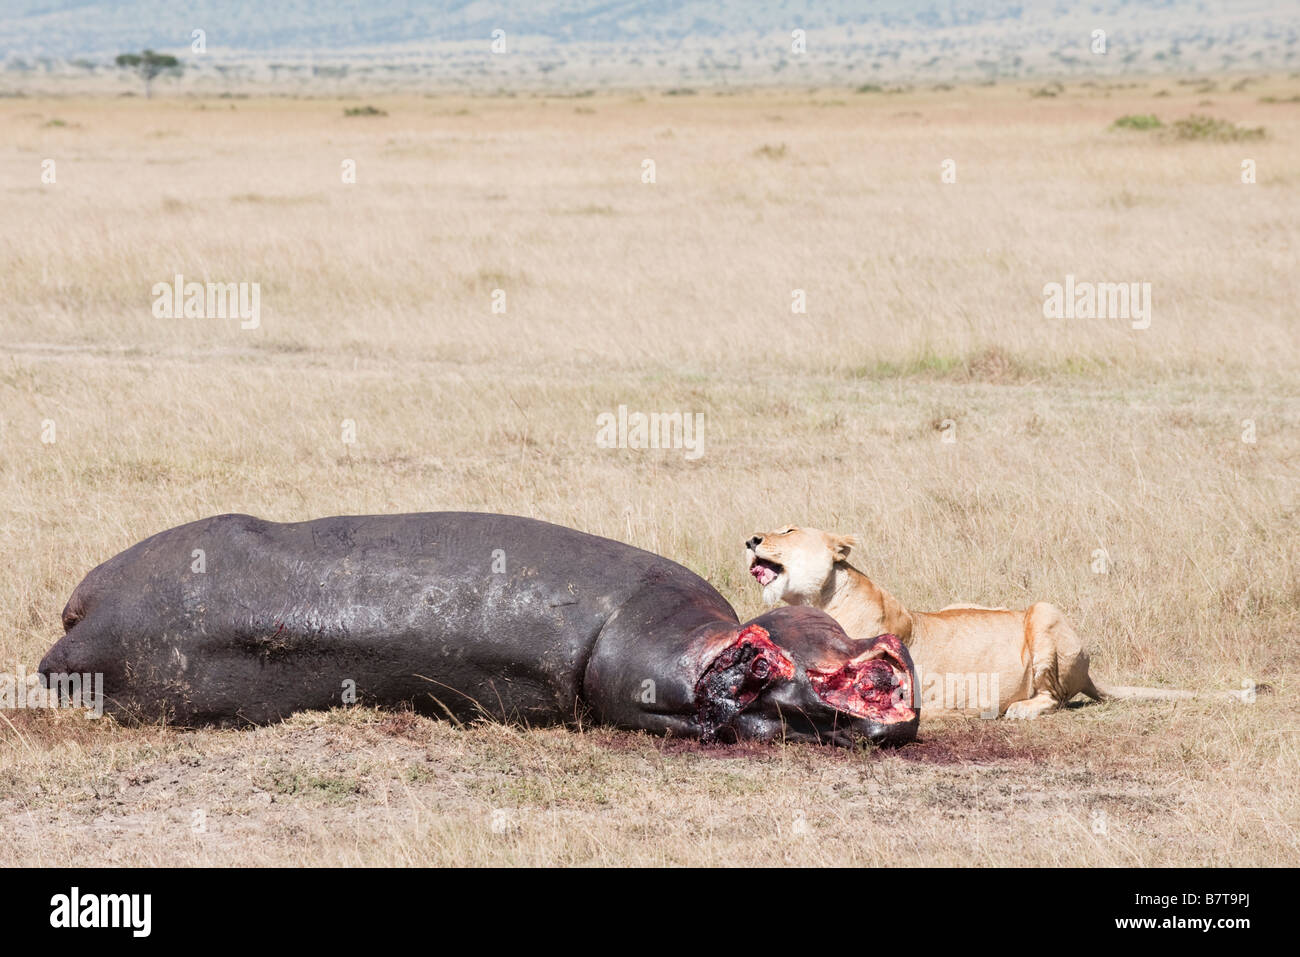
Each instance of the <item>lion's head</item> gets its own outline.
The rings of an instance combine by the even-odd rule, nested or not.
[[[793,604],[820,604],[823,590],[830,579],[836,562],[847,561],[851,550],[859,543],[853,536],[828,533],[817,529],[783,526],[779,531],[757,532],[746,543],[746,555],[750,573],[762,587],[764,601],[773,605],[783,600]]]

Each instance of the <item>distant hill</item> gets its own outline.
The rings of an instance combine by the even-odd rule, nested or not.
[[[247,0],[4,0],[0,21],[0,60],[8,71],[51,74],[105,69],[117,53],[149,47],[185,58],[191,78],[239,75],[286,83],[352,74],[384,84],[419,81],[462,86],[644,83],[867,82],[1044,75],[1300,68],[1300,4],[1292,0],[1104,0],[1084,4],[1041,0],[822,0],[813,3],[794,0],[436,0],[424,4],[392,0],[295,0],[276,3]],[[494,30],[504,30],[507,53],[495,56],[488,46]],[[206,53],[192,54],[190,38],[195,29],[206,31]],[[1106,31],[1106,54],[1090,50],[1092,31]],[[806,31],[806,53],[792,50],[791,30]]]

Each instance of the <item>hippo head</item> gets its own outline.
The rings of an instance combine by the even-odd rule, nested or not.
[[[88,600],[79,588],[63,611],[65,633],[41,659],[39,673],[45,686],[55,688],[66,674],[98,674],[101,678],[103,711],[126,723],[163,721],[180,726],[262,723],[283,717],[302,706],[329,707],[338,685],[331,670],[303,668],[298,650],[308,647],[306,642],[293,643],[297,635],[270,629],[250,635],[248,629],[195,628],[184,609],[159,611],[124,590],[129,600],[118,601],[111,591]]]
[[[892,634],[865,640],[852,640],[828,614],[802,605],[777,608],[743,625],[714,655],[694,687],[699,722],[704,740],[747,738],[815,741],[847,746],[864,739],[880,745],[901,745],[914,740],[919,721],[919,704],[914,695],[916,682],[914,666],[906,647]]]
[[[65,625],[69,630],[43,657],[38,668],[42,684],[54,690],[68,674],[97,675],[103,687],[103,712],[125,721],[168,719],[190,716],[174,704],[166,705],[162,702],[183,702],[187,705],[202,698],[192,686],[186,651],[194,652],[192,648],[179,642],[158,650],[157,654],[141,653],[142,642],[131,631],[98,627],[98,620],[79,625],[65,613]]]

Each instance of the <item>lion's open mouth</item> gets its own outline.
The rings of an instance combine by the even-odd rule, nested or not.
[[[749,569],[750,574],[756,579],[761,586],[766,586],[775,580],[784,570],[782,565],[755,556],[751,562]]]

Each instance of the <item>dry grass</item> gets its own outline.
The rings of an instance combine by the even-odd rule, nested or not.
[[[1211,689],[1269,680],[1278,691],[1254,705],[1084,706],[1033,724],[926,722],[921,744],[891,755],[793,747],[708,750],[604,730],[465,729],[370,712],[307,716],[261,731],[178,733],[21,712],[0,723],[0,825],[48,862],[217,863],[894,863],[1296,864],[1300,712],[1295,705],[1300,597],[1297,504],[1300,348],[1295,318],[1300,114],[1258,99],[1295,93],[1277,80],[1241,93],[1216,93],[1212,115],[1268,135],[1250,143],[1179,142],[1107,129],[1121,115],[1206,113],[1193,91],[1166,82],[1099,96],[1071,86],[1051,98],[1003,88],[859,96],[850,92],[585,98],[582,113],[566,100],[376,98],[386,117],[344,118],[348,100],[19,100],[0,103],[0,424],[0,672],[33,665],[58,634],[61,605],[88,568],[150,532],[219,511],[290,520],[336,513],[468,508],[536,515],[669,554],[709,578],[748,616],[760,605],[739,560],[749,531],[790,520],[862,534],[861,564],[913,607],[1054,600],[1092,640],[1102,679]],[[262,327],[243,332],[235,321],[154,319],[149,289],[180,271],[188,278],[261,283]],[[596,448],[596,415],[618,407],[706,413],[704,456]],[[1042,319],[1042,286],[1065,277],[1153,284],[1153,322]],[[808,316],[790,314],[791,290],[807,290]],[[1245,158],[1258,163],[1257,185],[1239,183]],[[357,184],[340,183],[342,160],[357,160]],[[56,160],[57,184],[39,183],[44,158]],[[944,159],[957,161],[957,184],[939,182]],[[657,184],[641,184],[643,159],[656,160]],[[1108,575],[1090,570],[1097,548],[1110,555]],[[491,313],[493,289],[507,292],[507,314]],[[357,422],[357,443],[341,442],[342,420]],[[42,421],[55,421],[57,441],[41,443]]]

